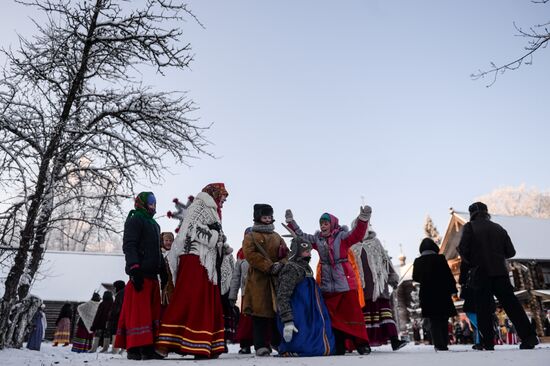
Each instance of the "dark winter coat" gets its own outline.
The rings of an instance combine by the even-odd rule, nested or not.
[[[120,315],[124,298],[124,294],[125,290],[123,289],[116,293],[115,298],[111,312],[109,318],[109,327],[111,331],[111,334],[117,334],[118,322]]]
[[[140,215],[135,214],[126,220],[123,238],[123,251],[125,255],[126,263],[125,269],[127,274],[130,274],[130,268],[138,263],[145,277],[152,278],[157,278],[158,273],[165,273],[165,266],[164,259],[161,253],[160,228],[157,223]]]
[[[508,276],[508,269],[506,263],[506,259],[514,256],[516,252],[510,238],[505,229],[486,218],[480,218],[465,224],[462,230],[462,236],[458,248],[460,254],[462,259],[469,263],[470,266],[478,266],[482,269],[483,273],[490,277],[501,276]]]
[[[280,250],[280,246],[287,246],[281,236],[275,232],[252,232],[245,235],[242,246],[244,255],[249,264],[245,293],[243,297],[243,312],[248,315],[271,318],[275,318],[274,301],[275,289],[273,283],[274,277],[270,272],[272,265],[286,258],[279,258]],[[256,244],[262,247],[269,257],[267,259],[257,247]]]
[[[445,318],[456,315],[456,311],[450,295],[457,292],[456,287],[456,283],[444,255],[435,254],[424,254],[415,259],[413,266],[413,281],[420,283],[420,291],[419,295],[422,312],[422,316],[428,318]]]
[[[104,300],[100,303],[92,324],[90,331],[94,332],[99,330],[103,330],[107,328],[107,323],[111,315],[111,312],[113,308],[114,303],[111,297],[111,300]]]
[[[297,285],[306,277],[313,277],[313,272],[307,261],[302,258],[296,258],[285,264],[278,276],[277,301],[277,305],[278,313],[283,323],[293,321],[293,316],[291,304],[291,297]]]

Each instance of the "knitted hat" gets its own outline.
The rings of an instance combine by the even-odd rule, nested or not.
[[[320,218],[318,222],[325,221],[331,222],[331,218],[329,213],[323,213]]]
[[[488,209],[487,205],[481,202],[475,202],[469,206],[470,219],[474,219],[479,213],[488,213]]]
[[[262,216],[273,216],[273,207],[267,204],[254,204],[253,209],[253,216],[254,222],[260,223],[260,220]]]
[[[291,260],[297,260],[301,257],[303,252],[307,250],[311,250],[312,246],[310,242],[306,241],[300,237],[297,237],[292,239],[291,244],[291,252],[289,258]]]
[[[428,250],[435,251],[433,252],[437,253],[439,252],[439,248],[437,244],[430,238],[424,238],[421,243],[419,248],[419,252],[421,253]]]

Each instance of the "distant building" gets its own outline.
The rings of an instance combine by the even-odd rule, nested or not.
[[[511,216],[491,215],[491,219],[502,226],[508,233],[516,250],[516,255],[508,261],[510,268],[510,279],[516,291],[516,295],[535,319],[538,336],[543,336],[543,319],[545,310],[550,308],[550,219],[545,219],[517,216]],[[469,214],[451,209],[449,222],[439,252],[445,256],[453,274],[458,281],[461,259],[457,251],[457,247],[462,235],[462,228],[469,220]],[[460,309],[462,302],[455,302]]]
[[[113,290],[113,281],[120,280],[127,281],[128,277],[125,273],[125,260],[123,254],[61,251],[46,251],[40,268],[30,289],[30,294],[41,298],[46,306],[45,311],[48,324],[46,335],[46,339],[53,339],[53,334],[55,330],[55,322],[62,306],[66,302],[73,304],[73,313],[71,338],[73,334],[77,319],[76,306],[81,303],[90,300],[94,291],[101,294],[106,290]],[[4,291],[3,285],[9,268],[3,266],[0,270],[0,291]]]

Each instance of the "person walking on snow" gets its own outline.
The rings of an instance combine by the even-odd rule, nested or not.
[[[388,340],[391,342],[392,349],[396,351],[405,346],[407,342],[399,339],[398,334],[397,327],[392,314],[392,308],[390,302],[391,297],[388,285],[396,288],[399,280],[399,276],[395,271],[391,263],[391,259],[374,232],[370,226],[362,241],[353,245],[350,249],[355,259],[361,281],[364,300],[365,304],[362,309],[368,335],[370,346],[378,346],[386,344]],[[355,220],[351,227],[355,227],[357,224]]]
[[[114,347],[127,349],[127,358],[134,360],[145,360],[162,358],[154,349],[154,343],[158,335],[160,315],[160,293],[167,280],[164,259],[161,253],[160,244],[160,228],[154,218],[156,211],[156,198],[152,192],[142,192],[135,199],[134,205],[135,209],[131,210],[125,222],[123,240],[123,249],[126,264],[125,271],[131,277],[125,288],[124,298],[117,331]],[[161,288],[159,285],[159,274],[161,278]]]
[[[301,237],[292,239],[290,259],[283,267],[278,276],[279,285],[277,289],[278,323],[279,330],[283,335],[283,340],[279,346],[279,354],[283,356],[327,356],[335,353],[335,341],[331,325],[330,317],[319,287],[313,277],[313,271],[309,265],[311,258],[311,243],[304,241]]]
[[[474,281],[477,286],[476,297],[477,313],[479,328],[484,340],[484,348],[490,350],[494,349],[494,345],[490,341],[495,335],[491,322],[491,304],[494,295],[503,307],[521,339],[520,349],[533,349],[539,342],[536,333],[532,328],[524,310],[514,293],[509,277],[509,272],[505,260],[512,257],[517,253],[506,230],[499,225],[491,221],[487,206],[481,202],[476,202],[469,206],[470,221],[464,225],[461,239],[458,248],[462,260],[467,262],[471,268],[476,268]]]
[[[58,316],[56,323],[56,330],[54,334],[53,346],[55,347],[59,344],[62,343],[64,347],[69,345],[70,341],[70,335],[72,312],[72,308],[70,303],[65,303],[62,307]]]
[[[103,340],[101,353],[105,353],[108,349],[111,341],[111,335],[108,326],[108,322],[114,303],[113,295],[111,291],[104,291],[101,303],[100,303],[96,313],[90,330],[94,332],[94,336],[92,346],[89,352],[92,353],[96,352],[102,339]]]
[[[449,337],[449,317],[457,315],[456,311],[450,295],[457,293],[456,286],[456,282],[446,261],[445,256],[438,254],[439,248],[435,242],[429,238],[425,238],[421,243],[419,249],[421,256],[415,259],[413,266],[413,272],[412,279],[420,284],[419,298],[422,311],[422,316],[429,319],[430,333],[433,344],[436,351],[448,351]]]
[[[271,345],[278,347],[280,340],[280,336],[277,330],[275,319],[276,305],[276,286],[275,279],[287,258],[288,250],[282,237],[274,231],[273,208],[267,204],[254,204],[253,215],[254,224],[250,233],[245,235],[242,246],[245,258],[249,264],[247,279],[246,290],[244,294],[242,307],[245,314],[252,316],[253,328],[253,341],[256,355],[261,357],[270,355],[271,348],[266,334],[271,333]]]
[[[47,326],[46,316],[44,312],[45,305],[41,304],[33,317],[32,322],[32,328],[27,345],[27,349],[33,350],[40,351],[41,344],[45,336],[45,333]]]
[[[217,358],[225,350],[224,333],[224,319],[221,298],[221,266],[224,256],[231,255],[232,249],[227,243],[222,227],[222,209],[228,195],[223,183],[214,183],[206,186],[195,198],[188,208],[171,249],[167,256],[175,287],[172,297],[164,313],[158,340],[156,344],[158,351],[164,354],[171,352],[194,355],[195,359]]]
[[[311,243],[313,248],[318,251],[320,259],[318,269],[321,275],[317,277],[326,304],[328,308],[336,341],[336,354],[341,355],[345,354],[346,348],[346,340],[350,340],[360,354],[367,354],[371,351],[357,292],[357,280],[356,275],[348,259],[348,250],[352,245],[361,241],[366,233],[372,210],[370,206],[365,206],[360,209],[356,228],[351,231],[347,231],[340,226],[336,217],[328,213],[322,214],[319,220],[320,231],[313,235],[304,233],[295,221],[291,210],[286,210],[285,219],[290,229],[295,232],[297,236]]]
[[[72,352],[81,353],[87,352],[91,349],[94,336],[93,330],[91,330],[93,321],[100,303],[101,299],[100,295],[98,293],[94,292],[90,301],[78,305],[77,310],[79,317],[76,332],[73,339],[73,345],[71,349]]]

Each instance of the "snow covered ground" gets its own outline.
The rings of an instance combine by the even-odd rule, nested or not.
[[[280,358],[276,357],[260,358],[248,355],[237,355],[238,346],[230,345],[230,354],[225,354],[216,360],[196,361],[189,357],[183,358],[174,354],[164,360],[141,361],[137,364],[156,365],[187,365],[199,363],[212,365],[235,366],[259,366],[288,365],[311,366],[383,366],[402,366],[406,365],[439,366],[505,366],[509,365],[532,366],[550,366],[550,343],[538,345],[535,350],[519,350],[517,346],[496,346],[495,352],[481,351],[473,351],[469,345],[456,345],[450,346],[450,352],[435,352],[431,346],[421,345],[409,345],[397,352],[392,352],[389,346],[374,348],[372,353],[367,356],[361,356],[355,353],[344,356],[301,358]],[[70,352],[70,347],[54,347],[49,343],[43,343],[41,352],[32,351],[25,349],[11,349],[0,351],[0,366],[32,366],[39,365],[43,366],[84,365],[94,366],[103,365],[134,365],[137,361],[131,361],[120,355],[102,354],[78,354]]]

